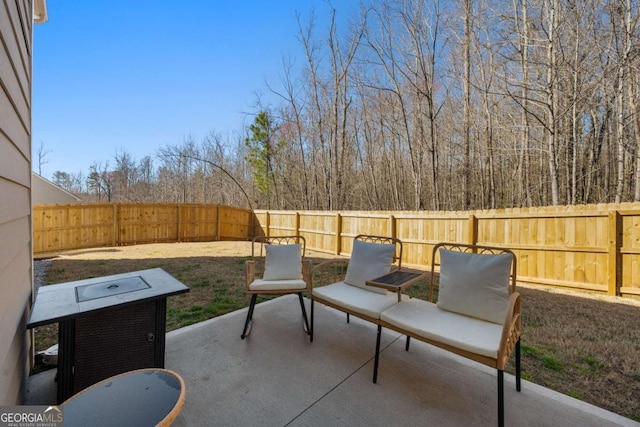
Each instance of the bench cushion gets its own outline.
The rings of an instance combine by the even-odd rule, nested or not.
[[[426,338],[477,354],[496,359],[502,335],[502,325],[465,316],[441,309],[435,304],[417,299],[411,299],[407,301],[402,301],[384,311],[381,315],[381,320],[402,330],[408,331],[420,337]]]
[[[302,278],[302,267],[301,244],[289,244],[287,245],[265,245],[265,270],[263,276],[263,280],[293,280]]]
[[[341,282],[338,282],[333,284],[313,289],[312,296],[316,296],[338,306],[344,307],[353,312],[362,314],[375,319],[380,319],[380,313],[398,302],[396,293],[381,294],[367,290]],[[403,298],[408,299],[408,297],[403,295]]]
[[[349,262],[344,282],[348,284],[362,288],[372,292],[383,294],[387,293],[386,289],[373,287],[366,285],[366,281],[385,275],[389,272],[393,261],[393,256],[396,249],[394,244],[383,244],[354,240],[352,252]]]
[[[508,307],[509,293],[509,282],[512,259],[511,254],[480,254],[466,253],[441,249],[440,254],[441,263],[438,302],[437,302],[439,308],[503,325]]]
[[[249,290],[254,291],[284,290],[301,290],[306,289],[307,285],[305,281],[301,279],[285,280],[271,280],[255,279],[249,286]]]

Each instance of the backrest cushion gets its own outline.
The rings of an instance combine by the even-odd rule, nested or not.
[[[394,254],[396,249],[394,244],[385,244],[366,242],[359,240],[354,240],[352,253],[348,266],[344,282],[348,284],[362,288],[376,293],[386,294],[386,290],[366,285],[366,281],[379,277],[389,272],[392,264]]]
[[[439,308],[503,325],[508,307],[510,274],[512,258],[512,254],[480,254],[466,253],[440,249],[440,276],[438,300],[437,304]]]
[[[265,245],[266,256],[265,257],[265,270],[263,276],[263,280],[290,280],[302,278],[302,265],[301,244],[289,244],[287,245]]]

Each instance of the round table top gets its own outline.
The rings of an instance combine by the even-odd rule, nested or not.
[[[132,371],[108,378],[82,391],[65,401],[62,405],[65,427],[80,426],[143,426],[170,425],[182,409],[185,398],[185,387],[183,379],[175,372],[164,369],[151,368]]]

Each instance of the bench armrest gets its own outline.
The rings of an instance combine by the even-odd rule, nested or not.
[[[312,283],[313,271],[312,264],[311,260],[305,259],[302,262],[302,277],[306,284],[308,290],[312,290]]]
[[[504,370],[505,367],[516,344],[520,338],[521,332],[521,308],[520,295],[517,291],[510,295],[509,306],[503,327],[502,335],[497,357],[497,369]]]
[[[313,267],[311,277],[312,289],[316,284],[325,285],[343,281],[346,275],[347,268],[349,261],[348,259],[336,259],[325,261]]]
[[[254,281],[255,277],[255,261],[251,260],[247,260],[246,262],[245,260],[245,287],[248,292],[249,290],[249,285]]]

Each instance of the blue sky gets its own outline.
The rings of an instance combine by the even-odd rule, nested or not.
[[[114,163],[116,151],[124,149],[139,161],[144,155],[154,155],[159,148],[180,143],[189,134],[199,141],[212,130],[224,135],[234,135],[251,122],[257,93],[268,103],[272,100],[264,81],[277,85],[282,71],[283,56],[289,57],[299,66],[305,62],[298,40],[297,12],[305,22],[311,11],[315,11],[319,31],[325,29],[331,5],[325,0],[193,0],[186,2],[171,1],[125,0],[101,1],[47,0],[49,22],[35,26],[33,70],[33,169],[38,172],[37,150],[42,142],[47,153],[41,174],[49,179],[58,170],[71,173],[86,172],[93,161]],[[339,18],[347,20],[359,3],[355,0],[342,0],[338,12]]]

